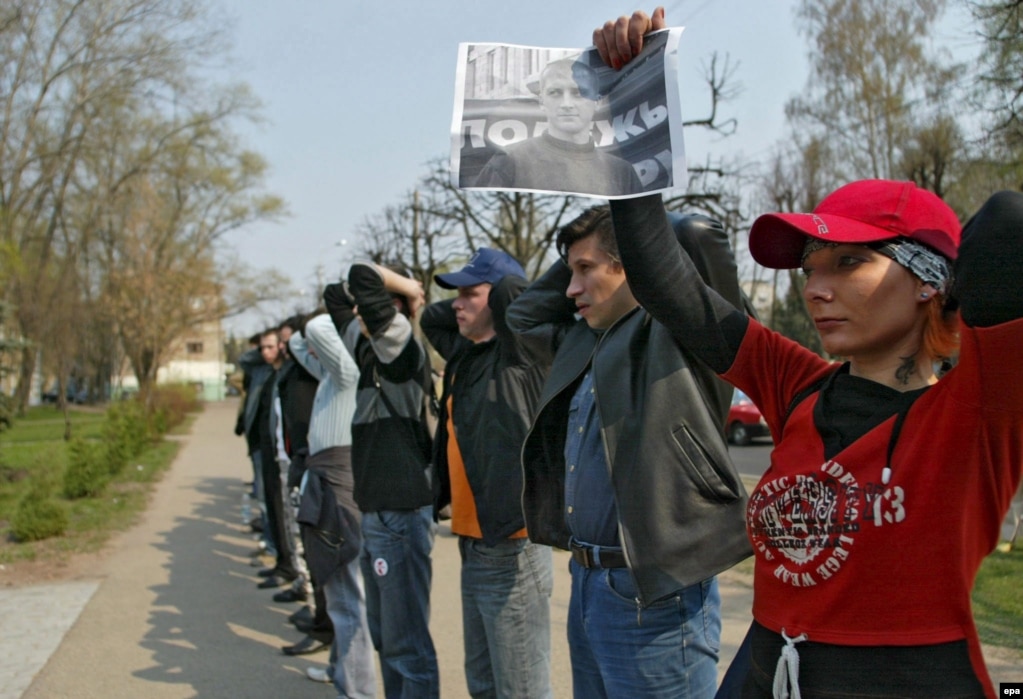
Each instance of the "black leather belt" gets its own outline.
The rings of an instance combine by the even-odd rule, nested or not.
[[[570,547],[572,558],[580,565],[586,568],[600,568],[607,569],[627,567],[624,551],[602,547],[585,545],[572,541]]]

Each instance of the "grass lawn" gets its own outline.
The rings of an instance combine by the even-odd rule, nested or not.
[[[27,415],[16,420],[13,428],[0,434],[0,564],[42,559],[98,550],[112,533],[128,528],[146,507],[153,484],[170,465],[180,445],[177,441],[162,440],[151,445],[112,479],[99,496],[69,500],[60,495],[60,482],[67,463],[67,444],[64,440],[65,424],[62,414],[51,406],[39,406],[29,410]],[[37,542],[17,542],[11,537],[9,522],[21,497],[26,491],[31,479],[45,476],[57,485],[54,497],[68,512],[69,525],[65,535]],[[92,440],[100,438],[105,413],[94,410],[70,410],[72,436]]]
[[[65,426],[63,418],[57,417],[52,419],[37,419],[16,422],[16,428],[0,435],[0,450],[6,443],[19,444],[38,441],[50,441],[63,438]],[[71,416],[71,435],[91,439],[100,438],[103,421],[103,413],[84,413],[79,416]]]
[[[987,557],[978,574],[972,597],[974,615],[982,641],[988,643],[1023,650],[1023,542],[1017,542],[1017,547],[1010,552],[995,551]]]

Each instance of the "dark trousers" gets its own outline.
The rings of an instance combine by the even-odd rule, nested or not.
[[[313,586],[314,604],[315,608],[313,620],[313,627],[309,635],[324,641],[332,639],[334,634],[333,624],[327,612],[327,604],[322,585],[313,582]]]
[[[261,452],[261,461],[267,520],[271,541],[277,553],[276,568],[282,572],[297,574],[293,560],[293,551],[285,528],[286,522],[283,509],[285,505],[283,498],[279,465],[272,451],[264,449]]]
[[[984,697],[983,689],[971,665],[966,640],[923,646],[842,646],[806,641],[795,645],[799,655],[799,685],[803,699],[883,698],[892,697],[963,698]],[[781,636],[754,622],[751,632],[750,669],[741,693],[743,698],[771,697],[774,674],[784,641]]]

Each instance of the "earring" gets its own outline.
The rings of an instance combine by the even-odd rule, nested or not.
[[[925,292],[924,292],[920,294],[921,299],[928,299],[929,297],[929,295]]]

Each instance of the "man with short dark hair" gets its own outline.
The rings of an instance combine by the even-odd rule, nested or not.
[[[440,287],[459,290],[456,298],[431,304],[424,312],[420,325],[430,342],[447,361],[434,454],[442,489],[438,509],[451,502],[451,530],[458,535],[462,561],[461,582],[466,681],[471,697],[514,699],[542,699],[551,696],[549,602],[553,581],[551,550],[527,540],[521,506],[522,474],[518,456],[548,364],[537,353],[527,350],[504,322],[506,306],[527,286],[522,268],[509,254],[481,247],[460,271],[435,276]]]
[[[625,194],[641,192],[643,188],[635,169],[629,162],[597,146],[592,139],[593,118],[600,98],[598,77],[595,71],[582,60],[564,58],[547,64],[541,74],[539,85],[539,104],[546,117],[546,131],[539,136],[510,145],[490,158],[474,184],[479,187],[507,187],[604,195]]]
[[[605,697],[706,697],[714,695],[720,631],[720,602],[715,575],[750,554],[744,527],[745,490],[729,459],[723,429],[732,389],[675,342],[669,331],[639,306],[628,286],[618,253],[608,207],[591,208],[559,232],[557,246],[562,258],[509,306],[508,326],[534,348],[556,353],[522,452],[525,518],[531,540],[571,551],[572,587],[568,623],[574,694],[581,699]],[[741,304],[734,260],[721,225],[703,216],[676,217],[676,233],[712,286],[737,304]]]
[[[259,346],[262,357],[272,371],[259,389],[258,402],[253,428],[257,432],[258,449],[264,497],[264,503],[269,536],[276,553],[275,566],[260,571],[259,575],[265,579],[257,585],[262,589],[273,589],[292,582],[298,575],[293,557],[293,545],[287,530],[275,427],[276,421],[274,413],[278,372],[284,364],[285,357],[281,350],[278,329],[271,329],[261,333]]]
[[[256,420],[261,390],[265,382],[273,373],[273,367],[264,359],[261,347],[261,337],[263,333],[259,332],[249,338],[250,348],[241,355],[238,360],[239,369],[243,372],[243,394],[235,429],[236,435],[245,437],[249,457],[252,465],[253,477],[251,497],[257,502],[258,508],[248,522],[252,530],[258,533],[258,547],[253,553],[255,565],[260,565],[259,558],[264,555],[276,556],[266,520],[265,494],[263,485],[262,464],[260,453],[260,443],[259,424]]]

